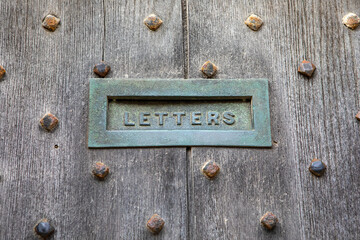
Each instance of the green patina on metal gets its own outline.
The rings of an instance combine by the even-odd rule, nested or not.
[[[191,80],[179,79],[160,80],[156,79],[90,79],[89,127],[88,142],[88,148],[123,147],[168,146],[233,146],[268,147],[272,146],[270,127],[268,84],[267,79],[195,79]]]
[[[107,130],[196,130],[200,131],[205,130],[253,130],[251,107],[251,99],[208,100],[186,100],[186,98],[179,100],[151,100],[144,98],[143,99],[131,100],[116,99],[118,100],[109,99],[107,118]],[[236,117],[227,116],[230,112]]]

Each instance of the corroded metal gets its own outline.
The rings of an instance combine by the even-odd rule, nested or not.
[[[0,79],[2,79],[6,72],[6,71],[3,66],[0,65]]]
[[[150,231],[155,234],[157,234],[163,229],[165,222],[158,214],[154,214],[148,221],[146,225],[149,230]]]
[[[269,230],[271,230],[275,227],[278,222],[278,218],[271,212],[269,212],[265,213],[261,218],[260,221],[263,226]]]
[[[216,100],[212,99],[196,100],[188,99],[178,100],[166,99],[168,100],[156,99],[130,99],[108,98],[107,121],[107,130],[115,131],[126,130],[253,130],[252,124],[251,99],[234,99]]]
[[[355,115],[356,119],[360,121],[360,111]]]
[[[317,159],[313,159],[309,167],[309,171],[313,174],[318,177],[322,176],[325,172],[327,167],[321,160]]]
[[[204,79],[186,80],[182,79],[164,80],[115,79],[90,79],[89,127],[88,146],[92,148],[111,147],[169,146],[247,146],[268,147],[272,146],[270,127],[268,84],[267,79],[229,80],[208,80]]]
[[[154,14],[150,14],[147,18],[144,19],[144,23],[150,30],[155,31],[161,26],[163,22],[159,17]]]
[[[342,21],[344,25],[351,29],[356,29],[360,24],[360,20],[359,16],[358,16],[354,13],[350,13],[346,14],[343,18]]]
[[[50,14],[51,15],[48,15],[43,19],[42,26],[46,29],[53,32],[54,31],[55,31],[60,23],[60,19],[59,18],[55,16]]]
[[[40,120],[40,124],[44,129],[48,131],[52,131],[56,128],[58,124],[58,120],[54,115],[50,113],[46,113]]]
[[[216,76],[217,70],[217,66],[210,61],[208,61],[204,63],[201,69],[202,73],[208,78],[210,78],[214,76],[215,74]]]
[[[300,64],[298,68],[298,72],[308,77],[311,77],[313,74],[316,68],[314,64],[306,60],[303,60],[301,64]]]
[[[263,23],[263,20],[258,16],[254,14],[252,14],[246,19],[245,23],[249,28],[255,31],[258,31],[261,27]]]
[[[202,168],[202,172],[207,178],[211,179],[215,177],[216,177],[220,170],[220,168],[216,163],[212,161],[209,161],[205,163]]]
[[[35,234],[44,239],[46,239],[51,235],[52,235],[55,229],[54,228],[49,222],[47,219],[42,219],[35,225],[34,230]]]
[[[95,65],[93,70],[95,74],[97,74],[99,77],[103,77],[104,78],[108,73],[111,69],[110,65],[109,65],[104,62],[101,62]]]
[[[105,178],[109,173],[109,167],[104,164],[105,163],[100,162],[96,162],[94,165],[94,167],[92,171],[93,175],[100,180],[106,179]]]

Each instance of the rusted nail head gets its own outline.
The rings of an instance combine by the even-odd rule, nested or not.
[[[94,165],[94,167],[92,173],[93,173],[96,178],[97,176],[97,178],[102,180],[103,179],[109,174],[109,167],[107,167],[104,163],[100,162],[96,162]]]
[[[0,65],[0,79],[2,79],[6,72],[6,71],[3,66]]]
[[[298,70],[298,72],[308,77],[311,77],[313,74],[316,68],[314,64],[306,60],[305,60],[299,65]]]
[[[201,70],[206,77],[210,78],[214,76],[217,72],[217,66],[210,61],[208,61],[204,63],[201,69]]]
[[[34,229],[35,233],[39,236],[43,238],[46,238],[50,236],[54,231],[55,230],[53,226],[49,223],[47,219],[42,219],[35,225]]]
[[[316,176],[320,177],[321,176],[324,174],[327,167],[321,160],[317,159],[313,159],[309,167],[309,171]]]
[[[205,163],[202,168],[202,172],[207,178],[211,179],[215,177],[219,173],[220,169],[220,168],[215,162],[209,161]]]
[[[94,66],[94,73],[101,77],[105,77],[111,69],[110,65],[107,64],[103,62],[99,63]]]
[[[278,222],[278,218],[271,212],[269,212],[265,213],[261,218],[260,221],[263,226],[269,230],[271,230],[275,227]]]
[[[144,23],[150,30],[155,31],[161,26],[163,22],[159,17],[154,14],[150,14],[147,18],[144,19]]]
[[[263,23],[263,20],[258,16],[254,14],[252,14],[245,20],[245,24],[251,29],[255,31],[259,30],[261,27]]]
[[[356,114],[355,118],[356,116],[356,119],[360,121],[360,111]]]
[[[54,115],[50,113],[46,113],[40,120],[40,124],[45,130],[49,131],[53,131],[56,127],[58,124],[58,120]]]
[[[360,20],[359,16],[358,16],[354,13],[350,13],[346,14],[343,18],[342,21],[344,25],[351,29],[356,29],[360,24]]]
[[[55,31],[57,28],[60,22],[60,19],[57,17],[53,15],[50,14],[48,15],[43,19],[42,26],[46,29],[50,31]]]
[[[154,214],[148,221],[146,226],[152,233],[157,234],[162,230],[165,223],[165,222],[158,214]]]

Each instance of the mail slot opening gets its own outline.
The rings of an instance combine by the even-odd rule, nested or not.
[[[188,97],[176,98],[164,97],[155,99],[150,97],[108,97],[107,122],[106,128],[108,131],[129,130],[201,130],[254,130],[251,97],[245,97],[221,99],[211,98],[194,98]]]

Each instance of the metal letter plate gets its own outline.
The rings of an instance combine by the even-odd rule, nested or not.
[[[271,138],[269,108],[268,79],[236,79],[220,80],[196,79],[192,80],[180,79],[163,80],[151,79],[90,79],[88,148],[123,147],[168,146],[231,146],[270,147],[272,143]]]

